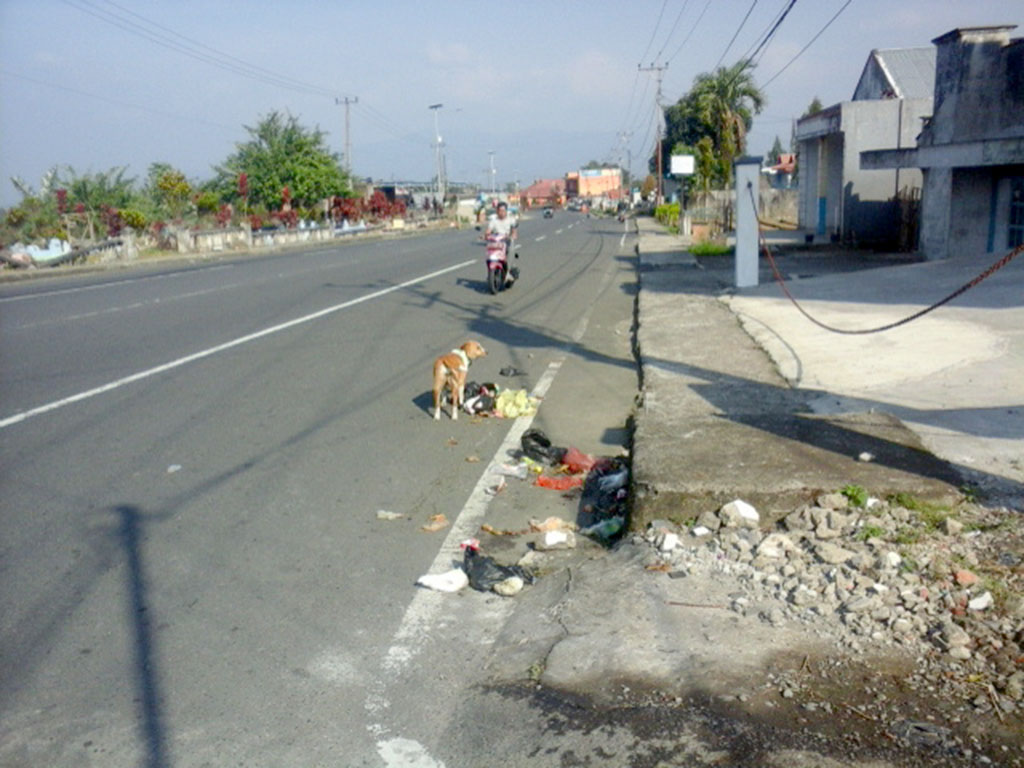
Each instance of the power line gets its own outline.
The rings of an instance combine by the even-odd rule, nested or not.
[[[4,76],[17,78],[43,86],[103,101],[120,106],[129,107],[165,117],[169,117],[188,122],[192,122],[209,126],[232,129],[237,126],[229,126],[200,118],[186,117],[181,114],[153,108],[134,103],[111,98],[110,97],[73,88],[64,85],[46,81],[6,70],[0,70]]]
[[[711,4],[712,0],[707,0],[706,4],[687,35],[677,48],[675,52],[666,60],[666,63],[671,62],[682,50],[693,34],[706,13]]]
[[[751,14],[757,4],[758,0],[753,0],[752,4],[743,18],[719,59],[716,63],[714,68],[716,71],[721,64],[735,40],[740,33]]]
[[[178,53],[218,68],[249,79],[294,91],[335,98],[339,95],[334,91],[279,74],[242,60],[168,29],[108,0],[108,4],[127,13],[144,23],[140,23],[121,15],[98,7],[88,0],[62,0],[68,5],[111,25]],[[168,31],[172,37],[159,30]]]
[[[665,48],[668,44],[674,34],[677,27],[689,3],[689,0],[684,0],[679,12],[664,42],[655,57],[655,60],[660,60]]]
[[[668,0],[663,0],[662,6],[660,12],[650,39],[641,57],[640,56],[641,63],[645,58],[657,34]]]
[[[796,55],[795,55],[777,72],[770,78],[761,85],[762,90],[777,78],[809,48],[825,31],[852,2],[852,0],[847,0],[833,16]]]
[[[774,36],[782,23],[790,11],[794,6],[797,0],[789,0],[789,3],[777,18],[774,24],[769,31],[763,38],[752,54],[745,59],[752,63],[763,50]]]

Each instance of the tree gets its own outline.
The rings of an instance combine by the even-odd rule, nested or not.
[[[777,165],[781,160],[781,156],[783,152],[783,148],[779,136],[776,135],[773,145],[767,156],[767,164],[771,166]]]
[[[184,174],[167,163],[157,162],[150,165],[148,172],[146,191],[158,209],[163,209],[173,218],[180,218],[188,206],[192,193],[192,186],[188,181]]]
[[[670,150],[680,144],[703,152],[704,167],[708,174],[697,182],[706,191],[713,184],[729,187],[731,180],[733,160],[745,151],[747,134],[752,124],[754,114],[759,113],[764,103],[764,97],[754,83],[750,65],[745,59],[730,67],[721,67],[713,73],[703,73],[695,78],[692,88],[674,104],[665,109],[666,135],[662,150],[667,155]],[[708,154],[707,143],[701,144],[703,138],[710,139],[712,152]]]
[[[823,105],[817,96],[815,96],[801,117],[807,117],[823,110]]]
[[[735,158],[742,155],[746,148],[746,137],[753,121],[753,115],[760,112],[764,104],[764,97],[753,80],[752,68],[745,58],[730,67],[720,67],[712,74],[704,73],[696,77],[693,88],[698,117],[710,130],[719,159],[726,188],[731,185],[732,165]]]
[[[239,177],[246,174],[249,205],[273,211],[280,202],[282,189],[288,187],[295,205],[307,207],[328,197],[345,195],[351,191],[350,180],[342,169],[339,156],[328,151],[322,130],[304,128],[294,116],[274,111],[259,120],[255,127],[244,126],[250,137],[248,141],[236,144],[236,151],[221,165],[214,168],[216,175],[212,187],[223,201],[232,202],[240,200]]]

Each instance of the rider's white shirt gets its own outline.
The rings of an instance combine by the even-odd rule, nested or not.
[[[499,219],[495,213],[489,217],[487,231],[489,233],[495,233],[505,237],[509,237],[513,228],[517,225],[514,217],[510,214],[503,219]]]

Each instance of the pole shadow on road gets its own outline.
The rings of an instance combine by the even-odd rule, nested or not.
[[[144,768],[169,768],[171,764],[168,753],[165,718],[162,705],[159,657],[152,628],[155,618],[149,602],[149,590],[145,560],[142,550],[141,529],[147,518],[136,506],[122,505],[113,510],[119,519],[117,534],[125,556],[129,623],[133,633],[134,665],[141,732],[145,753]]]

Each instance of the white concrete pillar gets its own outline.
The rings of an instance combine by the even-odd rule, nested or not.
[[[762,157],[742,157],[735,160],[734,171],[736,199],[735,288],[753,287],[758,285],[758,268],[759,254],[757,210],[759,179]]]

